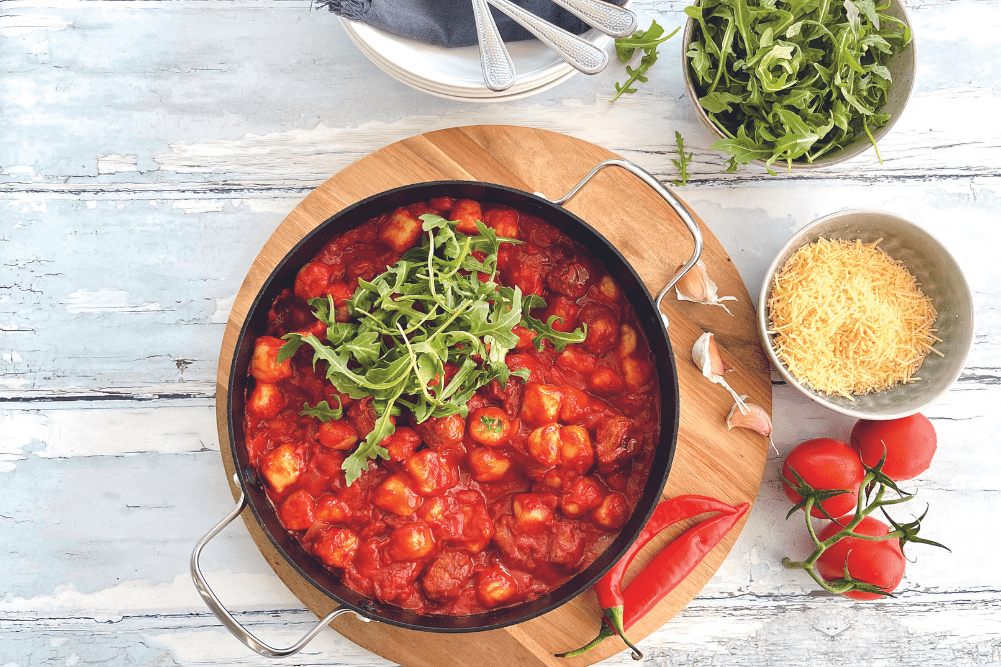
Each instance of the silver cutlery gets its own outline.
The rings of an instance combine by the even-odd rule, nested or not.
[[[595,74],[603,70],[609,61],[607,53],[584,39],[541,19],[534,14],[520,7],[509,0],[485,0],[490,4],[511,18],[552,49],[569,64],[585,74]]]
[[[515,81],[516,75],[514,64],[501,36],[491,13],[487,0],[471,0],[478,37],[480,53],[481,67],[485,84],[492,91],[502,91],[511,87]]]
[[[636,15],[628,9],[599,0],[551,0],[556,4],[579,18],[589,25],[613,37],[619,38],[629,36],[636,30],[638,23]]]

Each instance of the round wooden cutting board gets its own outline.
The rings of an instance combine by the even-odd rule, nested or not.
[[[226,414],[228,377],[237,338],[251,303],[271,271],[297,241],[331,215],[360,199],[397,186],[435,180],[475,180],[505,185],[554,198],[564,195],[598,162],[619,157],[595,145],[557,133],[515,126],[473,126],[432,132],[394,143],[348,166],[311,193],[283,221],[254,262],[235,301],[224,336],[217,378],[217,417],[221,451],[228,478],[234,473]],[[735,369],[726,376],[731,387],[771,413],[771,387],[768,366],[757,337],[752,300],[730,258],[703,222],[699,220],[705,240],[704,261],[721,294],[737,296],[737,302],[727,302],[732,316],[721,308],[679,301],[671,294],[664,302],[679,373],[681,412],[677,450],[664,497],[693,493],[713,496],[731,503],[753,502],[760,484],[769,446],[768,439],[747,430],[726,428],[725,419],[734,402],[726,391],[704,378],[691,360],[692,345],[705,330],[714,332],[726,363]],[[553,654],[579,647],[598,634],[601,615],[594,593],[589,591],[552,612],[516,626],[479,633],[447,634],[405,630],[382,623],[363,623],[352,615],[337,619],[331,626],[349,639],[387,659],[409,667],[549,665],[577,667],[603,660],[625,648],[617,638],[608,639],[586,655],[573,659],[556,659]],[[566,207],[596,228],[625,255],[654,295],[692,254],[692,239],[670,207],[637,178],[620,169],[602,171]],[[739,534],[735,529],[663,602],[632,629],[629,636],[636,643],[664,624],[696,595],[717,570]],[[243,515],[254,540],[278,575],[309,609],[321,617],[337,605],[310,585],[278,554],[249,512]],[[671,539],[690,526],[684,525],[659,537],[637,557],[627,580]],[[231,486],[236,498],[240,488]]]

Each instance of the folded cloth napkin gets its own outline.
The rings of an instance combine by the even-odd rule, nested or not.
[[[363,22],[398,35],[449,48],[478,44],[472,8],[470,0],[319,0],[319,6],[325,5],[335,13],[346,18]],[[517,4],[540,17],[575,34],[583,33],[589,28],[587,24],[549,0],[512,0]],[[533,36],[507,16],[491,8],[502,37],[506,41],[531,40]],[[620,6],[625,0],[610,0]]]

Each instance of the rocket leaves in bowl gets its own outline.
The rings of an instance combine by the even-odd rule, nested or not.
[[[878,6],[872,0],[702,0],[685,10],[693,22],[692,36],[686,54],[689,72],[699,103],[715,126],[727,137],[714,143],[712,149],[725,151],[741,164],[763,159],[770,172],[774,162],[814,161],[824,155],[844,149],[864,135],[875,145],[871,130],[886,125],[891,116],[882,111],[893,79],[885,62],[911,42],[911,31],[904,22],[884,12],[890,5]]]

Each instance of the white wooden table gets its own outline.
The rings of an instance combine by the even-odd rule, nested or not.
[[[683,92],[679,37],[667,42],[650,80],[635,94],[608,104],[624,69],[616,62],[596,78],[578,77],[533,99],[494,106],[442,101],[394,82],[356,52],[333,15],[312,11],[308,0],[187,0],[143,1],[5,0],[0,3],[0,609],[0,665],[270,665],[235,641],[202,604],[187,573],[191,546],[233,506],[219,456],[213,409],[215,369],[227,311],[250,263],[278,223],[308,192],[355,159],[398,139],[434,129],[470,124],[523,124],[562,132],[608,147],[670,181],[676,129],[695,153],[692,182],[678,191],[721,238],[753,294],[773,254],[794,230],[827,213],[860,206],[887,210],[924,225],[958,257],[976,296],[976,342],[962,378],[942,401],[926,412],[939,432],[939,451],[930,471],[910,485],[930,507],[925,532],[952,547],[952,553],[917,546],[897,599],[862,604],[821,594],[803,573],[784,571],[781,557],[806,555],[809,546],[798,520],[785,522],[786,501],[778,486],[777,461],[770,461],[751,520],[721,571],[687,609],[645,643],[649,665],[1001,665],[1001,584],[995,519],[1001,496],[1001,410],[1001,230],[1001,77],[1001,7],[993,0],[907,0],[920,58],[915,92],[903,118],[881,144],[882,164],[870,152],[835,169],[775,178],[754,167],[728,175]],[[203,563],[218,593],[262,637],[276,645],[297,638],[314,621],[271,571],[239,523],[210,545]],[[783,454],[803,438],[847,435],[852,421],[810,405],[775,377],[775,442]],[[388,663],[327,630],[288,665],[380,665]],[[671,29],[683,21],[684,0],[636,0],[635,9]],[[625,652],[607,664],[633,664]]]

